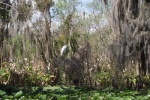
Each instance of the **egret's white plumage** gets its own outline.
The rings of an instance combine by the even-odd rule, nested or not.
[[[66,45],[64,45],[61,49],[60,55],[63,56],[64,56],[64,55],[67,51],[68,46]]]

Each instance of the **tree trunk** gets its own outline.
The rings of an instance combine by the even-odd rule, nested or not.
[[[113,33],[117,35],[118,40],[117,41],[120,46],[119,50],[121,51],[117,56],[117,65],[118,66],[122,65],[124,67],[119,67],[120,70],[122,70],[126,67],[124,66],[125,62],[132,61],[130,60],[136,59],[136,63],[137,62],[135,69],[136,67],[137,74],[140,74],[145,75],[149,73],[148,69],[149,69],[149,51],[148,47],[150,46],[150,23],[150,17],[149,19],[150,13],[150,3],[146,0],[145,1],[139,0],[113,0],[112,19],[112,29]],[[128,56],[127,57],[128,53],[125,50],[128,48],[130,48],[130,43],[131,45],[132,43],[133,47],[131,50],[132,54]],[[128,58],[130,59],[127,59]]]

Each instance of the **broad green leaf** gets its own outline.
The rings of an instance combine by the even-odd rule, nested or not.
[[[24,92],[20,91],[14,94],[15,99],[16,98],[21,97],[23,93]]]
[[[1,90],[0,91],[0,96],[2,96],[6,94],[6,92]]]
[[[67,97],[67,95],[62,95],[64,96],[61,96],[57,99],[60,100],[65,100]]]
[[[45,100],[47,97],[46,95],[41,95],[40,94],[39,99]]]
[[[136,100],[143,100],[143,96],[138,96],[137,95]]]
[[[26,100],[28,99],[24,96],[23,96],[18,100]]]
[[[13,99],[13,98],[12,94],[11,96],[7,96],[8,99]]]
[[[36,94],[34,97],[34,99],[38,99],[40,95],[41,94]]]

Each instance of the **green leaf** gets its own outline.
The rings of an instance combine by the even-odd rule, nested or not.
[[[1,68],[0,73],[1,77],[2,76],[6,73],[4,73],[4,68]]]
[[[18,100],[25,100],[28,99],[24,96],[23,96]]]
[[[9,95],[11,96],[7,95],[4,95],[2,100],[17,100],[13,97],[15,96]]]
[[[112,98],[112,100],[122,100],[124,99],[119,97],[116,97]]]
[[[135,100],[143,100],[143,96],[138,96],[136,97],[137,99]]]
[[[133,100],[136,99],[132,96],[124,96],[124,99],[127,100]]]
[[[15,99],[16,98],[18,98],[22,96],[23,93],[24,92],[20,91],[14,94]]]
[[[150,98],[150,96],[148,95],[146,96],[145,97],[144,95],[143,100],[149,100]]]
[[[45,95],[41,95],[40,94],[39,99],[45,100],[47,96]]]
[[[34,96],[34,99],[38,99],[40,95],[41,94],[38,94]]]
[[[12,94],[11,96],[7,96],[8,99],[13,99],[13,98]]]
[[[1,90],[0,91],[0,96],[2,96],[6,94],[6,92]]]
[[[65,100],[67,96],[68,95],[64,95],[62,96],[61,96],[57,99],[60,100]]]

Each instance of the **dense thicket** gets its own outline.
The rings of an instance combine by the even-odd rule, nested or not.
[[[99,88],[105,88],[111,86],[114,88],[126,88],[133,89],[146,86],[149,87],[150,59],[150,0],[114,0],[113,1],[107,0],[94,0],[86,6],[86,10],[84,11],[78,8],[83,6],[79,0],[57,0],[57,2],[50,0],[0,0],[0,84],[15,85],[52,85],[59,84],[96,87]]]

